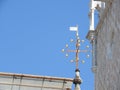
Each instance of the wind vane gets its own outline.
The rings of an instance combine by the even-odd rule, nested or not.
[[[62,49],[62,52],[66,52],[66,57],[70,56],[68,54],[68,53],[73,52],[77,55],[75,55],[75,60],[71,60],[71,62],[75,62],[76,64],[76,69],[80,68],[79,67],[79,63],[78,65],[79,61],[79,53],[86,53],[92,51],[90,50],[89,50],[85,49],[87,50],[82,50],[80,49],[81,43],[84,43],[85,41],[80,39],[78,32],[78,24],[76,27],[72,27],[68,28],[71,30],[69,31],[75,31],[76,33],[76,40],[75,41],[76,45],[76,49],[74,50],[68,49],[69,45],[67,43],[66,45],[66,49]],[[74,42],[74,40],[72,39],[69,41]],[[83,60],[80,62],[85,63],[85,61]],[[91,57],[89,56],[91,55],[87,55],[87,58]],[[86,47],[87,48],[89,48],[88,44]]]
[[[68,48],[68,44],[66,44],[66,49],[62,49],[62,52],[67,52],[66,55],[66,57],[68,57],[68,53],[73,52],[75,53],[75,60],[71,60],[71,62],[75,62],[76,64],[75,77],[73,81],[73,82],[75,85],[75,90],[80,90],[80,85],[82,82],[80,75],[79,64],[79,53],[83,53],[81,52],[85,53],[91,51],[89,50],[82,50],[80,49],[81,43],[84,43],[84,40],[80,40],[78,32],[78,25],[75,27],[70,27],[70,31],[75,31],[76,33],[76,41],[75,39],[76,45],[76,49],[74,50],[69,50]],[[71,39],[71,43],[72,42],[75,40]],[[83,63],[86,61],[82,60],[82,64]],[[88,44],[86,47],[89,48]],[[90,55],[87,55],[88,58]]]

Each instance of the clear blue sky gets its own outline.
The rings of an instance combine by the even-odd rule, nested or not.
[[[89,29],[89,20],[88,16],[89,8],[89,4],[90,0],[0,0],[0,62],[1,60],[0,67],[0,72],[7,72],[18,73],[33,74],[51,76],[61,77],[74,78],[75,70],[75,63],[70,63],[70,59],[73,59],[75,54],[71,54],[70,57],[66,58],[64,53],[61,52],[61,49],[64,48],[66,43],[70,44],[70,38],[74,38],[75,34],[74,32],[70,32],[69,30],[69,26],[75,26],[77,23],[79,26],[79,34],[81,39],[85,39]],[[91,58],[86,60],[84,55],[80,54],[80,59],[84,59],[85,59],[85,60],[85,64],[78,63],[81,65],[79,67],[81,71],[81,76],[83,80],[83,82],[81,86],[82,90],[93,90],[93,75],[91,71]],[[88,40],[86,40],[86,44],[89,44]],[[69,48],[74,49],[74,45]]]

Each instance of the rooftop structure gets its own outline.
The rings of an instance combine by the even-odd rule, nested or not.
[[[7,73],[4,73],[0,72],[0,90],[70,90],[71,88],[71,84],[72,86],[73,79],[69,78],[61,78],[57,77],[43,76],[34,75],[24,74]]]
[[[76,42],[75,43],[76,48],[74,50],[68,49],[68,44],[66,44],[66,49],[62,49],[62,52],[66,52],[66,57],[68,57],[68,53],[72,53],[70,52],[75,53],[75,59],[71,60],[71,62],[75,62],[76,66],[75,71],[75,77],[73,81],[73,84],[75,84],[75,89],[73,90],[81,90],[80,85],[82,82],[82,80],[80,76],[79,62],[81,58],[79,57],[79,53],[84,53],[91,52],[91,50],[82,50],[80,47],[83,42],[84,44],[84,40],[81,40],[79,36],[78,28],[78,24],[77,26],[71,27],[70,26],[70,31],[72,31],[76,32],[76,38],[75,36],[76,39],[75,40],[71,39],[70,41],[72,42]],[[84,63],[84,60],[80,61],[83,63]],[[89,48],[88,44],[86,47],[87,48]],[[89,55],[87,55],[87,58],[89,58]]]

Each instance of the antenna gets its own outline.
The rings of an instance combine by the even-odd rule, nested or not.
[[[73,50],[69,49],[69,45],[67,44],[66,43],[66,48],[61,50],[63,51],[61,52],[66,52],[66,57],[70,56],[69,55],[68,53],[72,53],[71,52],[75,53],[75,60],[71,60],[71,62],[75,62],[76,63],[76,67],[75,74],[76,74],[74,79],[73,82],[75,85],[75,90],[80,90],[80,85],[82,82],[80,75],[79,64],[79,53],[84,53],[91,52],[91,50],[87,50],[89,47],[87,44],[86,48],[88,48],[84,50],[80,49],[81,43],[82,45],[85,41],[86,40],[81,40],[79,36],[78,29],[78,25],[74,27],[70,27],[70,31],[75,31],[76,33],[76,40],[75,41],[72,39],[69,41],[74,42],[75,42],[76,48]],[[85,61],[83,60],[80,62],[85,63]],[[91,55],[87,55],[87,58],[91,57],[89,56]]]

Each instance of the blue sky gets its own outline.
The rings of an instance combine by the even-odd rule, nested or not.
[[[80,48],[84,48],[85,45],[89,44],[89,41],[87,40],[85,38],[88,32],[89,28],[89,20],[88,16],[89,8],[89,4],[90,0],[1,0],[0,3],[0,57],[1,63],[0,68],[0,72],[7,72],[18,73],[33,74],[51,76],[63,77],[74,78],[75,70],[75,63],[70,63],[70,60],[74,58],[76,54],[72,54],[67,58],[65,57],[65,53],[62,53],[60,49],[65,48],[65,44],[68,43],[70,46],[71,44],[70,49],[74,49],[74,44],[70,43],[70,39],[75,37],[75,33],[69,31],[69,27],[74,26],[79,25],[79,34],[81,39],[85,39],[86,43]],[[81,65],[79,67],[81,71],[81,76],[83,80],[83,82],[81,86],[82,90],[93,90],[93,74],[91,70],[91,58],[87,59],[85,58],[85,54],[80,54],[80,60],[85,59],[85,64],[78,63]]]

